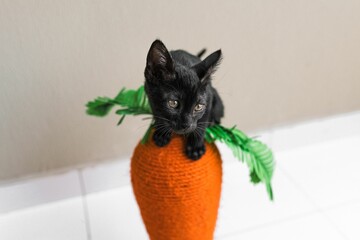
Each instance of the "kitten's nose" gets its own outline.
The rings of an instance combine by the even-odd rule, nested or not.
[[[186,129],[187,129],[192,125],[188,123],[182,123],[181,126],[181,128],[185,130]]]
[[[180,123],[179,122],[178,127],[177,129],[174,129],[175,133],[180,134],[184,134],[188,133],[192,131],[192,124],[190,123]]]

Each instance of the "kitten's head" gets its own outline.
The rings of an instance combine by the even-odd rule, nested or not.
[[[211,110],[212,93],[210,83],[211,76],[220,62],[221,56],[221,50],[216,51],[199,63],[190,67],[185,66],[174,61],[163,43],[159,40],[155,40],[151,46],[147,56],[147,61],[145,71],[145,88],[155,118],[159,124],[158,129],[171,130],[179,134],[185,134],[193,131],[198,127],[205,128],[208,122],[203,121],[199,122],[204,114],[208,114]]]

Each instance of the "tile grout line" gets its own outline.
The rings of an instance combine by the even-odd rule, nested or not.
[[[290,221],[297,219],[299,219],[310,216],[318,212],[315,208],[314,210],[301,213],[297,214],[273,221],[269,221],[269,222],[258,225],[255,225],[251,227],[249,227],[240,231],[236,231],[231,233],[227,233],[224,235],[217,236],[221,238],[227,238],[233,236],[239,235],[256,230],[270,227],[274,226]],[[274,145],[273,146],[274,140],[274,135],[275,129],[271,128],[268,132],[269,136],[267,145],[270,147],[273,152],[274,152],[272,148]],[[275,163],[277,167],[276,160],[274,158],[275,162]]]
[[[324,209],[319,206],[305,190],[302,186],[295,181],[295,179],[282,168],[278,165],[277,164],[277,169],[278,167],[280,171],[282,171],[286,178],[288,178],[294,185],[310,202],[316,209],[319,214],[324,217],[330,225],[334,227],[339,234],[346,240],[349,240],[350,238],[344,232],[337,224],[333,222],[333,220],[329,218]]]
[[[287,222],[308,217],[314,215],[314,214],[318,214],[322,215],[321,210],[320,212],[318,208],[313,209],[315,210],[311,210],[281,218],[276,220],[272,220],[261,224],[257,224],[253,225],[241,230],[227,233],[220,235],[216,237],[227,238],[233,236],[241,235],[250,232],[260,229],[268,228],[271,227]],[[358,200],[349,201],[330,206],[320,209],[324,212],[333,209],[338,209],[344,207],[351,206],[356,204],[360,204],[360,199]],[[345,237],[347,239],[348,239],[346,235]]]
[[[89,214],[89,210],[86,198],[86,188],[85,183],[81,169],[78,169],[77,171],[78,173],[81,190],[81,194],[83,210],[84,215],[85,219],[85,226],[86,230],[87,240],[92,240],[91,229],[90,219]]]
[[[217,236],[225,239],[229,237],[241,235],[248,233],[253,232],[259,229],[264,229],[273,227],[287,222],[291,222],[295,220],[306,218],[310,216],[314,215],[319,212],[316,210],[310,210],[312,211],[307,211],[300,213],[295,214],[285,217],[275,220],[273,220],[260,224],[253,225],[238,231],[229,232],[219,236]]]
[[[291,175],[286,172],[283,168],[278,165],[280,164],[276,164],[276,167],[279,168],[280,171],[283,172],[284,176],[288,178],[300,191],[310,202],[322,216],[326,219],[328,223],[334,227],[335,227],[336,231],[346,240],[349,240],[349,237],[344,233],[340,227],[336,224],[326,215],[324,210],[314,201],[313,200],[309,195],[295,180]],[[269,141],[271,145],[269,146],[273,147],[274,145],[274,135],[276,130],[275,129],[271,129],[270,132],[270,139]]]

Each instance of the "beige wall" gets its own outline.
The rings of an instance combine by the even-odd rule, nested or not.
[[[264,0],[220,1],[92,1],[0,0],[0,181],[7,180],[44,171],[80,165],[129,155],[140,136],[144,133],[146,124],[140,120],[126,119],[123,127],[116,127],[117,117],[113,115],[102,120],[84,115],[84,103],[98,95],[114,96],[121,87],[136,87],[143,83],[143,70],[147,51],[154,38],[161,38],[170,49],[183,48],[195,53],[205,46],[211,51],[222,48],[224,59],[214,81],[226,104],[226,125],[236,124],[242,129],[249,131],[307,119],[360,109],[360,0],[339,1],[311,0],[297,1]]]

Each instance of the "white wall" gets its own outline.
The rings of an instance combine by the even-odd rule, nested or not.
[[[356,0],[342,1],[322,1],[316,0],[294,1],[266,0],[221,1],[129,1],[42,1],[0,0],[0,181],[49,170],[63,168],[129,155],[146,128],[146,121],[126,119],[123,127],[116,127],[117,116],[99,119],[86,116],[84,105],[87,101],[99,95],[114,96],[122,86],[133,88],[142,84],[146,53],[154,38],[161,38],[170,49],[183,48],[195,53],[205,46],[211,51],[221,48],[224,54],[224,60],[213,82],[224,99],[226,107],[225,125],[237,124],[241,129],[252,130],[342,112],[360,109],[360,2]]]

